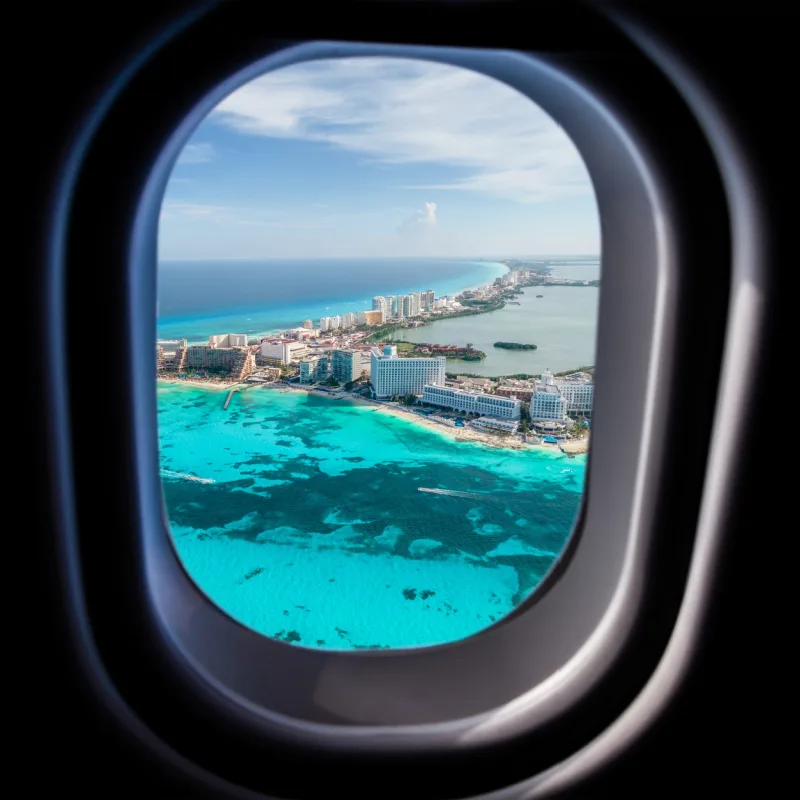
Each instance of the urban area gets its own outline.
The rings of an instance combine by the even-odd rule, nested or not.
[[[318,392],[391,408],[454,430],[456,439],[517,448],[535,445],[558,447],[570,456],[587,451],[591,427],[594,367],[578,367],[571,373],[482,377],[447,372],[447,358],[478,361],[486,355],[472,348],[445,344],[393,342],[390,335],[397,329],[423,326],[438,319],[484,313],[500,309],[524,287],[546,285],[598,285],[598,281],[576,281],[551,277],[542,266],[509,260],[508,273],[491,284],[450,297],[435,297],[431,290],[406,295],[373,297],[371,309],[314,320],[305,319],[301,326],[251,340],[246,334],[213,334],[205,344],[189,344],[186,339],[156,341],[157,376],[162,379],[216,383],[229,387],[225,408],[236,392],[254,386]],[[499,342],[494,346],[516,349],[535,348],[535,344]]]

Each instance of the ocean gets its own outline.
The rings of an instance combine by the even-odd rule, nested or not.
[[[159,264],[158,285],[158,338],[187,338],[191,342],[204,342],[214,333],[247,333],[254,336],[298,326],[308,317],[318,324],[320,317],[372,309],[373,296],[402,294],[433,289],[438,298],[489,283],[507,272],[506,266],[496,262],[475,262],[444,259],[316,259],[309,260],[213,261],[164,261]]]
[[[585,456],[570,458],[547,448],[516,451],[453,441],[440,432],[343,400],[275,388],[252,387],[235,395],[227,411],[222,408],[227,392],[189,385],[157,384],[163,488],[172,535],[179,559],[207,597],[239,622],[263,634],[305,647],[336,649],[423,647],[457,641],[500,621],[535,590],[565,547],[578,511],[585,480]],[[485,261],[363,261],[170,263],[162,266],[159,277],[159,337],[205,340],[210,333],[272,331],[321,316],[370,307],[372,295],[432,289],[440,296],[487,283],[507,270],[500,264]],[[574,294],[563,312],[583,320],[575,355],[593,350],[593,318],[577,298],[597,295],[589,288],[561,288]],[[511,312],[523,322],[522,306],[508,306],[504,311],[464,319],[477,332],[480,321]],[[430,332],[454,319],[419,329]]]
[[[568,458],[557,451],[514,451],[454,441],[435,431],[349,402],[295,391],[253,387],[235,395],[227,411],[222,409],[227,392],[174,384],[158,384],[158,399],[164,494],[176,550],[188,572],[208,598],[241,623],[265,635],[304,646],[331,649],[420,647],[451,642],[470,636],[502,619],[534,590],[564,548],[578,510],[584,482],[585,457]],[[420,492],[418,488],[441,489],[444,493]]]

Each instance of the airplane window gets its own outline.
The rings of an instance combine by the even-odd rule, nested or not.
[[[599,219],[594,192],[582,157],[560,126],[525,96],[496,80],[467,69],[414,59],[363,57],[305,62],[273,71],[243,86],[223,100],[196,129],[173,168],[160,216],[156,366],[162,486],[175,549],[189,574],[213,603],[253,631],[300,646],[340,650],[425,647],[464,639],[500,621],[535,591],[563,553],[581,504],[591,440],[595,336],[600,275]]]

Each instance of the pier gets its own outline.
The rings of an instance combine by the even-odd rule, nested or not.
[[[240,391],[240,387],[232,388],[228,394],[223,406],[223,410],[227,410],[233,396],[236,392]]]

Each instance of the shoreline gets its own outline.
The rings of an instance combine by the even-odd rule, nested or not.
[[[205,381],[198,379],[172,378],[156,377],[156,384],[168,384],[187,385],[199,388],[218,390],[229,390],[238,385],[245,383],[242,381],[232,381],[228,382],[214,381]]]
[[[392,406],[384,402],[357,395],[323,391],[312,386],[292,385],[283,383],[257,384],[204,382],[199,380],[168,379],[158,378],[157,382],[190,386],[199,388],[229,391],[236,386],[240,385],[282,392],[302,392],[335,400],[343,400],[355,406],[367,407],[390,416],[410,422],[458,443],[478,444],[497,449],[501,449],[570,455],[575,456],[585,454],[588,449],[588,440],[568,440],[558,444],[524,442],[515,436],[501,437],[466,426],[458,427],[452,422],[443,417],[432,419],[408,409]]]
[[[358,395],[337,394],[299,386],[281,385],[283,391],[301,391],[331,398],[345,400],[354,405],[370,407],[375,410],[396,418],[412,422],[420,426],[443,435],[454,442],[480,444],[498,449],[560,453],[575,455],[585,454],[588,450],[589,440],[569,440],[557,445],[544,443],[524,442],[514,436],[502,437],[480,431],[467,426],[458,427],[452,422],[443,417],[436,419],[399,407]],[[274,384],[263,387],[272,389]]]

